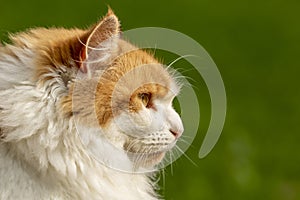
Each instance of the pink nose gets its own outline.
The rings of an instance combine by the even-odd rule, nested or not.
[[[168,130],[171,132],[173,136],[177,139],[182,135],[182,132],[171,130],[173,129]]]

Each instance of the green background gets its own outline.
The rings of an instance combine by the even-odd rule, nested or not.
[[[0,7],[0,40],[6,40],[8,32],[20,31],[30,27],[44,26],[85,27],[95,22],[104,15],[107,9],[106,5],[110,5],[121,20],[123,30],[147,26],[163,27],[179,31],[197,40],[210,54],[216,63],[222,75],[226,89],[228,101],[227,117],[224,129],[220,139],[211,153],[203,159],[198,159],[198,153],[209,121],[210,111],[209,97],[205,88],[205,84],[199,76],[187,71],[185,75],[193,77],[192,83],[197,89],[201,111],[201,119],[200,126],[197,136],[187,154],[197,165],[192,164],[187,158],[182,157],[173,164],[173,171],[169,166],[165,171],[165,177],[161,184],[161,193],[169,200],[193,199],[216,200],[231,199],[246,200],[260,199],[267,200],[293,200],[300,199],[300,130],[300,92],[299,88],[300,64],[300,0],[267,0],[263,1],[253,0],[240,0],[216,1],[210,0],[160,1],[156,0],[146,1],[140,1],[62,0],[41,1],[37,0],[13,0],[5,1],[1,0]],[[163,56],[167,63],[173,60],[177,56],[158,51],[158,56]],[[182,61],[175,64],[182,68],[188,68],[186,61]]]

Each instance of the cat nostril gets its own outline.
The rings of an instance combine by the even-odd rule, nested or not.
[[[180,134],[177,132],[171,129],[169,130],[176,139],[179,138]]]

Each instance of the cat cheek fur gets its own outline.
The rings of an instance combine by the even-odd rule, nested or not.
[[[149,108],[144,107],[136,113],[124,113],[117,117],[114,121],[114,125],[117,125],[120,133],[126,134],[134,138],[140,138],[146,145],[154,143],[159,144],[160,148],[155,150],[158,151],[162,150],[165,151],[167,146],[175,142],[177,138],[181,135],[183,131],[183,127],[182,122],[179,116],[176,112],[172,107],[170,102],[166,102],[158,100],[153,102],[155,109]],[[165,141],[166,143],[161,144],[157,141]],[[174,135],[175,132],[178,135]]]

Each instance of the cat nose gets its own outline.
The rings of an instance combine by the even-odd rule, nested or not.
[[[177,139],[182,135],[182,131],[178,131],[180,130],[176,131],[172,129],[169,130],[175,138],[176,139]]]
[[[169,110],[167,118],[169,125],[169,130],[172,135],[177,139],[181,136],[184,130],[182,122],[180,117],[176,111],[173,108]]]

